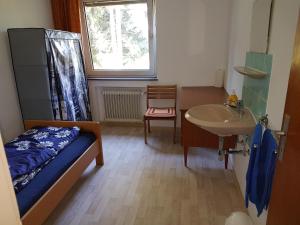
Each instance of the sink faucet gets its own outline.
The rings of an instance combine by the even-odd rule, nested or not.
[[[237,103],[236,108],[239,113],[243,113],[244,111],[243,112],[244,106],[243,100],[238,100]]]
[[[230,105],[231,104],[225,103],[224,104],[225,106],[229,106],[234,110],[238,112],[240,117],[242,117],[244,113],[244,105],[243,100],[239,100],[236,102],[236,106],[235,107]]]

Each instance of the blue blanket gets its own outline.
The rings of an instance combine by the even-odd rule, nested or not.
[[[20,191],[25,185],[29,183],[38,172],[46,165],[65,147],[78,137],[79,133],[79,128],[77,127],[68,128],[54,127],[36,127],[32,129],[27,131],[5,145],[5,150],[8,161],[10,171],[13,182],[16,192]]]

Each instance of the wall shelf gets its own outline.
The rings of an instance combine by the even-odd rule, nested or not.
[[[267,73],[257,70],[247,67],[244,67],[240,66],[238,67],[234,67],[235,70],[239,73],[243,75],[245,75],[256,79],[260,79],[266,77],[264,76],[268,75]]]

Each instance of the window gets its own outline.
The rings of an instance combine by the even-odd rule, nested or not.
[[[110,78],[127,77],[133,78],[140,77],[150,78],[155,76],[155,29],[153,0],[104,0],[100,1],[83,1],[83,36],[85,60],[88,75],[92,77],[106,77]]]

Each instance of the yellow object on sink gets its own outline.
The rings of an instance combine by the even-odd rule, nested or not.
[[[227,100],[227,104],[231,106],[235,107],[237,106],[238,98],[235,92],[235,90],[233,90],[231,95],[229,96],[228,96]]]

